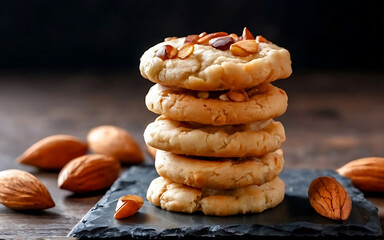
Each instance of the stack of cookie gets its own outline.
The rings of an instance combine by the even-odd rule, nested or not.
[[[261,212],[280,203],[284,197],[284,183],[278,176],[284,165],[283,153],[279,146],[286,140],[283,125],[272,119],[283,114],[287,107],[287,96],[284,91],[270,84],[274,80],[288,77],[292,73],[290,55],[288,51],[273,44],[261,36],[254,37],[245,27],[242,36],[220,32],[208,34],[192,35],[182,38],[169,38],[146,51],[141,58],[140,69],[142,76],[157,84],[150,89],[146,97],[146,104],[149,110],[160,115],[153,123],[149,124],[144,133],[145,140],[148,145],[157,149],[155,167],[160,176],[151,182],[146,197],[153,204],[169,211],[184,212],[190,213],[200,211],[207,215],[216,215],[220,216]]]

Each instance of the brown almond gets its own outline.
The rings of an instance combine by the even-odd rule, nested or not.
[[[87,153],[88,149],[88,145],[77,138],[69,135],[54,135],[45,138],[41,140],[34,144],[26,150],[23,154],[18,157],[17,161],[20,163],[34,166],[39,168],[51,170],[59,170],[67,163],[71,160],[75,158],[83,155]]]
[[[200,39],[201,38],[207,35],[207,33],[205,32],[203,32],[199,34]]]
[[[259,42],[265,43],[269,43],[271,42],[267,40],[267,39],[260,35],[259,34],[256,38],[256,42],[261,43]]]
[[[226,36],[229,34],[225,32],[218,32],[214,33],[208,34],[203,37],[202,37],[196,42],[199,43],[197,44],[208,45],[210,40],[214,38],[225,36]]]
[[[366,157],[368,158],[363,158],[352,161],[344,165],[340,168],[336,170],[339,174],[352,180],[353,185],[357,188],[364,192],[384,192],[384,158],[378,157]]]
[[[350,214],[352,207],[352,202],[348,193],[342,185],[335,179],[331,177],[319,177],[312,181],[309,187],[308,194],[309,201],[314,210],[321,215],[328,218],[339,221],[342,220],[347,220]]]
[[[241,39],[246,40],[253,40],[255,39],[251,32],[245,27],[244,27],[242,35],[243,38]]]
[[[177,48],[176,48],[172,46],[167,44],[168,45],[163,45],[156,53],[156,57],[158,57],[162,59],[164,61],[168,59],[171,59],[177,56],[177,52],[178,52]]]
[[[128,132],[121,128],[114,126],[108,125],[104,125],[91,129],[87,137],[88,143],[90,148],[93,152],[111,156],[119,160],[123,163],[130,164],[141,164],[144,160],[143,154],[137,142]]]
[[[0,203],[12,209],[19,210],[41,210],[51,208],[55,206],[55,204],[50,194],[46,188],[36,177],[29,173],[21,170],[13,169],[8,170],[0,171]]]
[[[200,39],[199,35],[189,35],[185,38],[184,43],[198,43],[196,42]]]
[[[224,37],[219,37],[211,39],[209,42],[209,44],[213,47],[217,49],[222,50],[224,51],[229,49],[231,44],[233,44],[235,42],[233,38],[230,36],[222,36]]]
[[[118,177],[120,172],[120,164],[118,160],[110,156],[99,154],[88,154],[90,155],[85,155],[72,160],[60,171],[58,178],[58,187],[77,193],[91,192],[104,189],[110,187],[113,183]]]
[[[184,59],[188,57],[193,53],[194,49],[194,44],[192,43],[185,43],[180,49],[178,52],[177,57],[182,58],[180,59]]]
[[[140,196],[136,195],[125,195],[127,196],[120,197],[116,206],[114,217],[116,219],[121,219],[126,218],[133,215],[138,212],[139,209],[143,206],[144,202],[144,201]]]
[[[230,46],[230,50],[233,55],[236,56],[244,57],[249,55],[257,53],[258,49],[258,43],[254,40],[243,40],[235,43]]]

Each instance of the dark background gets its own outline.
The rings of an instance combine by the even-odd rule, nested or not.
[[[31,0],[15,1],[0,1],[0,69],[99,69],[137,69],[141,54],[148,48],[168,36],[183,36],[194,33],[223,31],[241,34],[242,28],[246,25],[255,36],[261,34],[273,42],[291,51],[294,71],[307,70],[356,70],[381,71],[384,65],[383,54],[383,9],[379,0],[321,1],[286,1],[282,0],[264,1],[229,0],[161,1],[138,0],[134,1],[90,1],[55,1]]]

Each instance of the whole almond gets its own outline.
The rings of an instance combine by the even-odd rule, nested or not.
[[[93,152],[111,156],[119,160],[123,163],[132,164],[138,164],[142,163],[144,159],[143,154],[139,146],[136,141],[128,132],[121,128],[114,126],[104,125],[91,129],[87,137],[88,143],[90,148]]]
[[[348,193],[342,185],[335,179],[331,177],[319,177],[312,181],[309,188],[308,193],[309,202],[316,212],[325,217],[335,220],[347,220],[350,214],[352,207],[352,202]]]
[[[77,138],[73,136],[67,135],[54,135],[45,138],[41,140],[34,144],[26,150],[23,154],[18,157],[17,161],[20,163],[34,166],[39,168],[51,170],[59,170],[67,163],[71,160],[75,158],[83,155],[87,153],[88,149],[88,145]]]
[[[367,192],[384,192],[384,158],[378,157],[366,157],[368,158],[363,158],[352,161],[346,164],[340,168],[336,170],[339,174],[346,177],[351,179],[354,186],[362,191]]]
[[[118,177],[120,172],[120,163],[113,157],[100,154],[88,154],[90,155],[85,155],[72,160],[60,171],[58,178],[58,185],[60,188],[68,190],[77,193],[81,193],[95,191],[103,189],[110,187],[113,183]]]
[[[8,170],[0,171],[0,203],[10,208],[17,210],[41,210],[51,208],[55,206],[50,194],[46,188],[36,177],[29,173],[21,170],[13,169]]]
[[[199,44],[208,45],[209,41],[214,38],[225,36],[226,36],[229,34],[225,32],[216,32],[214,33],[209,34],[202,36],[204,37],[200,37],[200,39],[196,42]]]

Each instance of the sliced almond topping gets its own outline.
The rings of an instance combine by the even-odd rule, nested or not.
[[[202,91],[197,93],[198,98],[202,98],[205,99],[209,97],[209,92],[204,92]]]
[[[188,35],[185,39],[184,43],[198,43],[196,42],[200,39],[199,35]]]
[[[222,50],[224,51],[229,49],[231,44],[235,42],[233,38],[230,36],[222,36],[224,37],[219,37],[211,39],[209,42],[209,44],[213,47],[217,49]]]
[[[207,33],[205,32],[203,32],[199,34],[200,39],[201,38],[207,35]]]
[[[164,61],[165,60],[174,58],[177,54],[178,50],[172,46],[170,45],[164,45],[157,51],[156,56],[160,58]]]
[[[142,198],[140,196],[134,195],[127,195],[120,198],[116,206],[116,210],[114,217],[116,219],[120,219],[128,217],[133,215],[138,212],[138,211],[142,206],[144,202]]]
[[[225,32],[215,32],[217,33],[213,33],[206,35],[205,36],[200,38],[197,42],[198,44],[207,45],[208,45],[209,41],[214,38],[225,36],[226,36],[229,34]]]
[[[270,43],[271,42],[267,40],[267,39],[260,35],[259,34],[256,38],[256,42]]]
[[[176,37],[168,37],[163,40],[165,41],[170,41],[178,38]]]
[[[245,27],[243,30],[242,36],[244,40],[253,40],[255,39],[250,31]]]
[[[194,49],[194,44],[192,43],[185,43],[178,52],[177,54],[177,58],[178,57],[182,59],[184,59],[188,57],[193,53]]]
[[[230,90],[227,94],[230,100],[231,99],[233,101],[238,102],[242,102],[248,99],[247,93],[244,91],[238,91]]]
[[[243,57],[247,56],[251,54],[257,53],[258,49],[258,43],[254,40],[242,40],[244,41],[239,41],[231,45],[230,49],[231,53],[235,56],[239,56]]]

